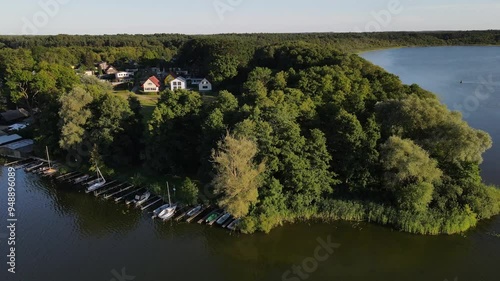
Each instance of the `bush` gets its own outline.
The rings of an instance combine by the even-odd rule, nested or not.
[[[186,178],[182,184],[178,194],[179,199],[186,204],[191,205],[196,205],[198,201],[199,189],[195,182],[193,182],[190,178]]]

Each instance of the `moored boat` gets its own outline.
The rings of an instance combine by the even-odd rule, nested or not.
[[[90,183],[88,188],[87,189],[87,193],[94,191],[100,188],[106,184],[106,181],[97,165],[96,166],[97,179],[91,183]]]
[[[227,228],[233,231],[235,231],[237,229],[238,225],[239,224],[241,220],[240,219],[236,219],[228,225]]]
[[[177,205],[172,205],[170,197],[168,182],[167,183],[167,187],[169,206],[161,212],[158,216],[158,217],[164,221],[171,219],[174,215],[177,208]]]
[[[136,206],[139,206],[146,202],[151,197],[151,193],[148,191],[147,191],[141,195],[138,199],[136,195],[137,201],[135,203]]]
[[[166,209],[170,207],[170,204],[167,204],[163,205],[153,211],[153,217],[151,218],[155,218],[158,217],[160,213],[161,213]]]
[[[207,223],[211,223],[215,221],[221,214],[217,212],[216,212],[212,214],[206,219],[205,223],[206,222]]]
[[[202,209],[202,206],[200,205],[198,206],[197,206],[188,211],[189,212],[185,215],[188,217],[192,217],[193,216],[197,213]]]
[[[70,180],[74,183],[72,184],[79,184],[90,178],[90,176],[88,175],[85,175],[81,176],[73,180]]]
[[[219,218],[216,222],[218,225],[221,225],[229,219],[231,215],[229,213],[225,213],[224,215]]]

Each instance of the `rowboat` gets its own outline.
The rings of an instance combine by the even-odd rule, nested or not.
[[[223,223],[229,219],[231,215],[229,213],[225,213],[224,215],[219,218],[216,222],[219,226],[220,225],[225,224]]]
[[[238,224],[239,224],[241,220],[240,219],[236,219],[227,226],[228,229],[235,231],[238,226]]]
[[[197,213],[202,209],[202,206],[200,205],[198,206],[197,206],[188,211],[189,212],[185,215],[188,217],[192,217],[193,216]]]
[[[212,214],[206,219],[205,223],[206,222],[207,223],[211,223],[215,221],[221,214],[217,212]]]
[[[135,200],[135,202],[132,202],[137,206],[139,206],[146,202],[151,196],[151,193],[148,191],[146,191],[146,192],[139,196],[140,195],[136,195]]]
[[[151,218],[155,218],[158,217],[160,213],[161,213],[166,209],[170,207],[170,204],[166,204],[162,206],[153,211],[153,217]]]

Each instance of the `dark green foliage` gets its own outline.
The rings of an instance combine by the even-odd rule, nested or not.
[[[178,198],[184,203],[189,205],[193,205],[197,204],[198,200],[199,193],[199,189],[195,182],[193,182],[190,178],[186,178],[182,184],[182,185],[178,191]]]
[[[162,93],[158,104],[149,123],[146,153],[147,164],[152,168],[160,172],[195,174],[200,165],[200,151],[202,127],[202,121],[200,117],[200,112],[202,104],[201,97],[199,94],[183,90],[173,92],[168,90]]]
[[[242,228],[244,232],[269,231],[285,222],[308,219],[367,221],[390,225],[399,230],[421,234],[458,233],[474,226],[478,220],[489,218],[500,213],[500,190],[482,183],[479,167],[483,153],[493,145],[487,133],[469,127],[458,113],[449,111],[435,96],[416,85],[403,85],[398,77],[364,60],[351,52],[375,48],[402,46],[470,44],[499,44],[499,31],[474,32],[307,34],[232,34],[211,36],[157,35],[75,36],[0,36],[0,81],[2,95],[7,101],[2,107],[26,106],[29,110],[39,107],[32,132],[41,152],[46,144],[57,158],[83,145],[93,152],[81,161],[98,162],[102,169],[147,166],[159,175],[170,174],[194,177],[204,186],[203,195],[215,192],[211,184],[219,175],[211,157],[214,148],[229,132],[239,139],[256,145],[255,162],[266,166],[257,190],[252,187],[251,200],[246,200]],[[77,78],[76,73],[94,68],[95,63],[103,60],[120,68],[128,68],[135,61],[142,66],[181,67],[197,75],[209,77],[220,92],[213,96],[204,96],[192,91],[163,91],[150,120],[144,120],[139,100],[131,97],[126,101],[112,94],[110,85],[91,77]],[[188,178],[179,190],[178,198],[188,204],[197,204],[199,187]],[[224,206],[234,205],[227,196],[223,198],[211,197],[212,203],[224,201]],[[229,157],[227,163],[237,163]]]

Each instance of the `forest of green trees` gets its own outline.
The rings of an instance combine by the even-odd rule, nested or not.
[[[500,43],[500,31],[476,32],[389,33],[365,34],[258,34],[199,36],[172,35],[58,36],[0,36],[0,83],[4,109],[22,106],[35,115],[35,121],[29,134],[35,139],[38,149],[48,147],[55,157],[64,160],[83,144],[92,144],[91,152],[83,162],[98,162],[104,170],[145,167],[159,175],[168,174],[187,178],[179,192],[186,203],[194,204],[207,198],[242,219],[243,232],[268,231],[284,223],[310,219],[368,221],[388,225],[402,231],[421,234],[460,233],[474,226],[477,222],[500,213],[500,189],[482,183],[479,166],[484,152],[493,145],[488,133],[471,128],[458,112],[451,112],[432,94],[415,85],[403,85],[399,79],[353,53],[365,49],[405,46],[468,45],[472,44],[493,45]],[[144,115],[139,100],[133,97],[126,100],[114,94],[111,86],[95,78],[78,76],[73,67],[93,67],[96,62],[107,61],[118,66],[127,64],[131,59],[145,66],[178,66],[204,74],[212,80],[218,90],[213,99],[205,99],[200,93],[184,90],[162,92],[151,117]],[[213,196],[197,196],[208,191]]]

